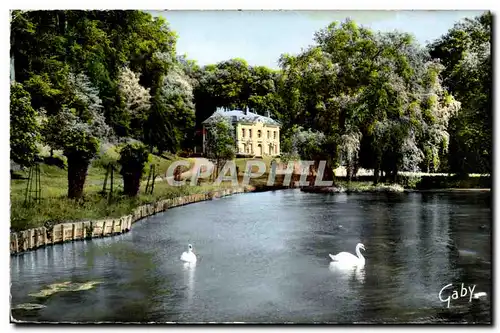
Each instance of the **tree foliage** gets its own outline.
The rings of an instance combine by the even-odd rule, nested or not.
[[[10,88],[10,149],[11,147],[10,156],[13,161],[21,165],[26,167],[33,164],[38,153],[37,145],[40,135],[40,125],[37,118],[37,113],[31,105],[30,94],[24,88],[22,84],[13,82]]]
[[[207,158],[215,164],[216,169],[215,176],[221,167],[223,162],[233,159],[236,153],[235,134],[235,130],[229,119],[221,115],[217,115],[212,118],[211,123],[206,125],[206,135],[205,146]]]
[[[460,102],[462,107],[460,112],[450,120],[450,138],[449,167],[450,171],[462,174],[473,172],[490,173],[492,169],[492,98],[491,94],[492,80],[491,41],[492,15],[489,11],[475,18],[468,18],[455,24],[445,35],[429,45],[430,54],[443,64],[443,80],[449,91]]]
[[[290,136],[294,132],[287,129],[298,123],[324,135],[328,144],[322,147],[331,161],[331,166],[344,165],[350,173],[355,173],[358,167],[375,169],[375,182],[381,169],[394,177],[399,170],[413,171],[425,168],[437,171],[440,166],[440,159],[446,152],[448,141],[448,121],[461,106],[443,87],[441,81],[442,65],[433,61],[425,48],[417,44],[410,35],[398,32],[385,33],[377,32],[358,26],[349,19],[339,25],[334,23],[316,33],[315,38],[316,44],[295,56],[283,55],[280,60],[282,74],[279,89],[283,105],[284,132]]]
[[[31,96],[31,105],[44,119],[43,141],[53,149],[62,149],[68,158],[69,197],[81,197],[88,163],[95,155],[100,144],[109,140],[133,138],[144,140],[151,123],[158,124],[154,120],[155,114],[151,109],[158,110],[162,102],[157,96],[165,77],[173,65],[162,61],[157,54],[167,55],[169,59],[175,59],[175,48],[176,36],[163,18],[153,17],[146,12],[125,10],[95,11],[56,10],[52,11],[13,11],[11,19],[11,59],[14,64],[14,79],[22,84]],[[161,125],[154,130],[158,137],[166,136],[175,125],[168,123],[163,133]]]
[[[122,115],[128,119],[133,124],[129,126],[137,131],[134,133],[129,133],[132,137],[141,138],[143,125],[148,116],[151,103],[150,89],[143,87],[140,83],[140,75],[134,72],[127,67],[125,67],[120,70],[118,77],[118,87],[124,111],[125,111]]]

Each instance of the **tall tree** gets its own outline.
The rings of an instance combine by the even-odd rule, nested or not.
[[[461,104],[462,109],[451,121],[449,165],[450,171],[464,175],[471,172],[490,173],[492,165],[492,98],[491,94],[492,80],[491,44],[492,15],[489,11],[477,17],[465,19],[459,22],[444,35],[428,46],[432,57],[438,59],[444,65],[443,76],[445,85]]]
[[[460,107],[441,85],[440,74],[442,68],[430,61],[430,57],[408,34],[396,32],[390,33],[375,33],[366,28],[357,26],[353,21],[347,20],[340,25],[333,23],[315,34],[316,44],[296,56],[283,55],[280,62],[283,71],[279,89],[283,105],[284,133],[289,136],[294,134],[290,129],[294,123],[304,124],[304,128],[318,131],[325,136],[324,152],[329,161],[330,169],[340,165],[346,166],[349,176],[355,173],[359,166],[375,170],[375,183],[382,169],[395,178],[399,170],[417,170],[425,158],[432,160],[434,168],[439,167],[439,158],[446,148],[448,119]]]
[[[88,168],[91,160],[97,152],[101,141],[111,133],[103,115],[101,101],[98,95],[98,91],[91,83],[87,76],[81,73],[76,75],[70,72],[67,82],[66,93],[67,106],[54,115],[48,116],[44,127],[46,143],[55,148],[63,150],[68,162],[68,198],[82,198]]]
[[[221,115],[217,115],[211,118],[210,123],[206,124],[207,129],[206,140],[206,150],[208,159],[214,163],[215,167],[214,177],[218,177],[218,173],[225,161],[233,159],[236,153],[235,134],[235,130],[229,119]]]

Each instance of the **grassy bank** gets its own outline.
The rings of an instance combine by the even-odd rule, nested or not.
[[[162,199],[168,199],[180,196],[213,190],[214,186],[207,185],[174,187],[165,182],[156,182],[153,195],[144,195],[146,182],[142,183],[139,196],[135,198],[126,197],[121,195],[122,185],[122,177],[117,171],[114,175],[114,190],[111,202],[99,193],[102,189],[106,171],[101,163],[92,163],[89,169],[84,189],[84,198],[78,202],[66,198],[67,192],[67,171],[57,166],[44,164],[40,165],[41,203],[32,203],[25,205],[25,195],[27,183],[26,179],[28,175],[26,171],[17,172],[16,176],[22,179],[11,179],[10,201],[11,205],[11,231],[19,231],[42,226],[47,223],[52,224],[68,221],[74,221],[110,217],[118,217],[130,213],[135,207]],[[179,158],[173,156],[166,158],[155,156],[153,158],[158,173],[164,174],[170,165]],[[109,190],[109,179],[107,187]],[[147,174],[143,177],[147,179]]]
[[[77,202],[67,199],[67,171],[54,165],[40,164],[41,188],[41,202],[24,205],[27,179],[11,179],[11,191],[10,195],[11,203],[11,231],[18,231],[70,221],[79,221],[92,219],[113,218],[122,216],[131,213],[136,207],[161,200],[184,196],[197,193],[201,193],[233,186],[229,181],[216,185],[205,180],[200,182],[198,186],[189,186],[189,177],[185,186],[171,186],[165,181],[156,181],[153,194],[145,194],[147,173],[144,175],[139,194],[136,198],[131,198],[121,195],[122,185],[122,179],[119,173],[115,171],[113,199],[110,201],[100,193],[103,187],[106,171],[105,167],[110,160],[117,159],[112,151],[92,163],[89,169],[84,189],[84,198]],[[162,178],[171,164],[177,160],[188,160],[192,166],[195,160],[170,156],[166,157],[153,156],[152,161],[156,166],[156,171]],[[242,158],[235,161],[240,171],[239,184],[242,183],[246,163],[249,159]],[[251,179],[251,185],[255,184],[261,188],[266,188],[267,174],[257,179]],[[15,173],[19,178],[27,178],[27,171]],[[264,159],[265,164],[269,164],[272,159]],[[109,179],[107,187],[109,190]]]
[[[346,177],[337,177],[333,186],[329,187],[304,187],[303,191],[308,192],[331,193],[345,192],[349,193],[362,192],[404,192],[405,190],[426,191],[461,190],[487,189],[491,189],[491,178],[488,176],[481,176],[471,177],[464,179],[458,179],[452,176],[445,176],[441,175],[437,176],[428,175],[424,176],[416,176],[407,175],[403,176],[399,176],[396,183],[385,182],[381,181],[376,185],[373,184],[373,176],[366,176],[358,177],[354,180],[348,181]]]
[[[427,174],[429,175],[417,175],[406,174],[398,176],[395,184],[399,185],[406,189],[421,190],[452,189],[478,189],[491,188],[492,181],[490,176],[480,175],[475,175],[462,179],[452,175],[450,176],[441,174],[437,175]],[[373,176],[360,176],[353,180],[349,186],[358,186],[365,187],[369,184],[373,184]],[[348,184],[347,177],[336,177],[336,183],[343,184]],[[380,183],[389,185],[389,182],[384,182],[384,179],[381,179]]]

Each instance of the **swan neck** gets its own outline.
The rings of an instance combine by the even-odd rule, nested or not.
[[[364,261],[365,259],[361,253],[360,250],[360,246],[357,246],[356,249],[356,253],[358,257],[361,261]]]

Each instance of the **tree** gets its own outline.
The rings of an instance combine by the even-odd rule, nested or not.
[[[461,110],[450,121],[450,146],[448,158],[449,171],[458,173],[463,176],[470,172],[491,173],[492,157],[492,100],[491,96],[492,78],[491,47],[492,13],[487,12],[477,17],[460,21],[444,35],[428,46],[431,56],[444,64],[443,75],[443,83],[461,104]]]
[[[68,159],[68,196],[81,197],[88,164],[95,154],[98,145],[105,139],[110,139],[111,134],[124,138],[132,136],[144,141],[145,121],[141,121],[142,116],[152,123],[168,129],[158,132],[161,138],[175,126],[170,118],[167,123],[155,122],[154,112],[147,112],[148,89],[150,95],[155,97],[171,65],[155,55],[165,54],[174,59],[176,36],[163,18],[153,18],[150,14],[140,11],[113,10],[109,11],[88,11],[58,10],[54,11],[13,11],[11,23],[11,58],[14,63],[15,79],[22,83],[31,96],[31,103],[34,110],[45,109],[44,141],[54,148],[63,149]],[[157,99],[151,109],[161,107]],[[131,73],[142,73],[139,76]]]
[[[217,115],[212,118],[210,123],[206,125],[207,131],[205,144],[206,144],[206,157],[215,164],[215,170],[214,177],[217,177],[219,171],[223,165],[221,164],[227,161],[233,159],[236,153],[235,136],[235,131],[229,119],[221,115]]]
[[[87,76],[83,73],[77,74],[70,73],[67,80],[66,94],[67,106],[54,115],[47,117],[44,130],[46,143],[57,149],[62,149],[67,158],[68,166],[68,198],[81,198],[89,164],[91,160],[97,152],[99,147],[100,141],[110,135],[110,128],[105,122],[104,116],[102,112],[101,100],[98,96],[98,91],[90,82]]]
[[[34,163],[38,151],[36,144],[40,138],[40,129],[37,117],[37,113],[31,105],[30,94],[24,88],[22,84],[13,82],[10,88],[10,146],[11,150],[10,155],[12,160],[22,166],[28,167]]]
[[[347,20],[339,25],[333,23],[315,34],[316,44],[296,56],[283,55],[280,60],[282,74],[278,86],[284,123],[283,133],[289,137],[294,136],[293,123],[303,124],[304,128],[320,132],[326,137],[322,146],[323,158],[328,159],[330,168],[343,164],[347,169],[349,178],[355,174],[358,167],[374,169],[374,182],[378,182],[381,169],[394,180],[399,170],[417,170],[426,159],[435,171],[440,167],[440,157],[446,152],[449,118],[458,111],[459,105],[442,86],[440,76],[442,68],[431,60],[429,54],[407,34],[398,32],[384,33],[375,33],[366,28],[357,26],[353,21]]]

